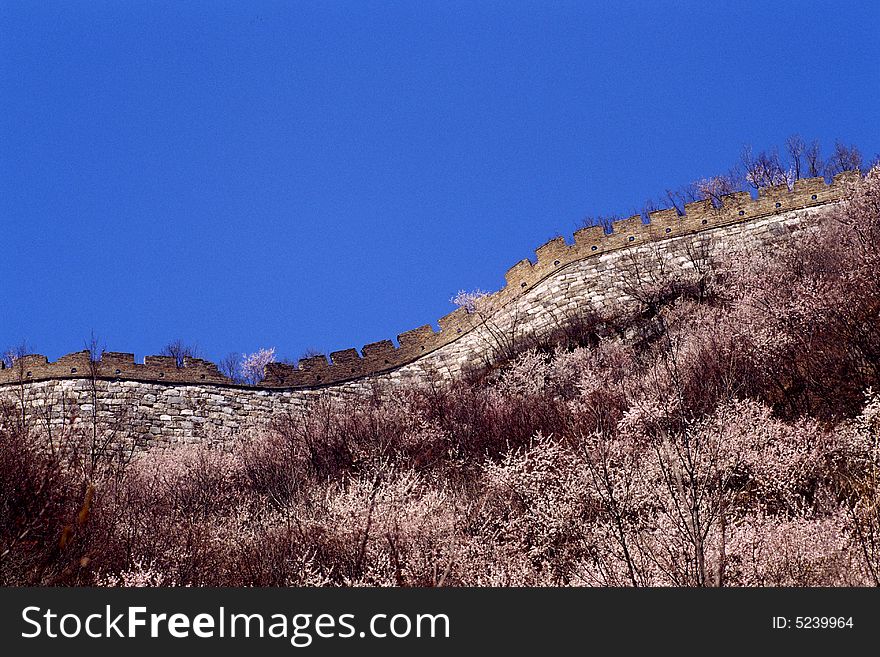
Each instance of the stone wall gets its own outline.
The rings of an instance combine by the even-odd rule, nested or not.
[[[521,338],[552,332],[572,317],[590,310],[613,313],[635,302],[633,293],[651,281],[698,268],[706,263],[788,239],[791,233],[822,220],[844,196],[850,175],[841,175],[829,186],[821,179],[799,180],[794,189],[767,188],[757,200],[746,194],[731,194],[718,209],[707,202],[689,204],[683,217],[672,211],[653,212],[647,225],[639,216],[615,223],[611,235],[596,227],[575,232],[573,245],[558,237],[538,249],[536,262],[523,261],[507,271],[505,288],[482,299],[473,313],[461,308],[440,320],[440,333],[428,326],[400,335],[398,348],[388,341],[365,346],[360,354],[352,349],[301,361],[297,367],[273,363],[260,386],[235,386],[208,362],[191,358],[179,369],[171,358],[147,356],[144,363],[135,363],[133,354],[109,353],[93,363],[86,352],[73,353],[50,363],[43,355],[20,358],[13,368],[0,371],[0,396],[18,413],[56,431],[70,421],[94,423],[142,446],[233,435],[285,414],[297,415],[316,397],[344,397],[407,382],[455,378],[475,365],[483,364]]]

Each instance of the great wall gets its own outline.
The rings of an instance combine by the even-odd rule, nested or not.
[[[140,447],[233,435],[280,415],[302,412],[315,397],[357,395],[382,387],[433,380],[453,380],[475,363],[489,361],[501,338],[547,333],[584,308],[608,312],[634,301],[630,289],[633,277],[659,276],[695,268],[695,253],[708,260],[769,246],[788,238],[791,233],[815,224],[844,198],[849,184],[859,174],[847,171],[828,183],[822,178],[800,179],[789,189],[786,185],[762,188],[755,199],[746,191],[723,196],[717,206],[708,200],[687,204],[683,216],[672,209],[649,213],[647,224],[640,214],[614,223],[609,233],[601,225],[575,231],[571,245],[559,236],[537,249],[535,261],[522,260],[505,273],[506,287],[481,299],[479,313],[462,307],[439,319],[439,332],[426,325],[398,335],[398,347],[390,340],[367,344],[360,351],[349,349],[300,360],[297,366],[275,363],[267,366],[265,379],[257,385],[239,385],[222,375],[214,363],[188,358],[180,368],[173,357],[148,356],[139,364],[131,353],[107,352],[94,361],[87,350],[70,354],[51,362],[43,355],[22,356],[9,368],[0,370],[0,399],[19,416],[55,430],[70,422],[90,422]]]

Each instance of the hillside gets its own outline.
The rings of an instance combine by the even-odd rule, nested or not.
[[[880,277],[880,168],[863,177],[842,177],[835,186],[802,189],[808,202],[790,208],[764,193],[767,212],[747,217],[732,205],[690,207],[676,242],[665,234],[629,244],[650,231],[640,221],[601,240],[625,239],[600,257],[562,258],[587,242],[555,242],[509,273],[507,291],[459,312],[460,332],[412,338],[420,355],[372,368],[369,381],[351,367],[347,377],[291,383],[315,367],[271,368],[262,387],[235,386],[221,379],[167,382],[122,371],[146,366],[111,357],[83,377],[92,360],[22,361],[28,368],[6,381],[0,434],[0,581],[5,584],[71,585],[610,585],[751,586],[880,585]],[[201,391],[220,408],[257,407],[260,422],[225,425],[181,401],[179,415],[160,413],[142,385]],[[576,281],[601,280],[611,293],[589,303],[558,286],[566,267]],[[146,449],[153,425],[121,413],[135,401],[167,438],[165,450]],[[482,344],[486,359],[454,348]],[[441,359],[424,368],[423,348]],[[362,367],[371,350],[348,355]],[[330,368],[355,362],[335,354]],[[565,316],[546,311],[548,306],[570,309]],[[832,200],[819,197],[829,189],[841,190]],[[410,348],[404,335],[394,353]],[[216,432],[194,428],[214,422]]]

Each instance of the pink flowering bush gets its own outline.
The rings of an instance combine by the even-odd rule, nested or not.
[[[239,365],[239,370],[241,378],[244,383],[255,384],[263,380],[265,373],[265,366],[276,361],[275,348],[261,348],[256,352],[249,354],[243,354],[242,359]]]

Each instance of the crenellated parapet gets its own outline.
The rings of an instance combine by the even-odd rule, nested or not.
[[[708,200],[686,204],[684,215],[670,209],[649,213],[646,223],[640,214],[613,223],[609,233],[601,225],[576,230],[571,245],[562,237],[554,238],[537,249],[534,258],[519,261],[505,273],[505,287],[481,300],[481,313],[475,313],[459,308],[439,319],[439,332],[427,325],[397,335],[397,346],[390,339],[367,344],[359,351],[353,348],[300,360],[297,364],[272,363],[267,366],[265,380],[257,387],[270,389],[315,387],[344,382],[397,369],[457,340],[478,326],[481,317],[498,311],[567,265],[614,251],[797,210],[834,203],[845,198],[850,184],[858,179],[858,172],[839,173],[829,185],[823,178],[800,179],[790,189],[785,185],[762,188],[755,199],[745,191],[723,196],[717,205]],[[137,363],[131,353],[106,352],[97,360],[92,360],[87,350],[65,355],[52,363],[42,355],[28,355],[17,360],[11,368],[0,369],[0,385],[43,380],[97,378],[167,383],[235,385],[209,361],[187,358],[180,368],[172,356],[146,356],[143,363]]]
[[[118,379],[175,383],[201,383],[232,384],[230,380],[221,374],[215,364],[209,361],[195,358],[185,358],[182,367],[178,367],[175,358],[164,356],[147,356],[142,364],[135,362],[134,353],[104,352],[97,358],[93,358],[89,351],[85,350],[65,355],[50,363],[46,356],[33,354],[21,357],[14,362],[12,367],[0,370],[0,384],[10,384],[53,379]]]

